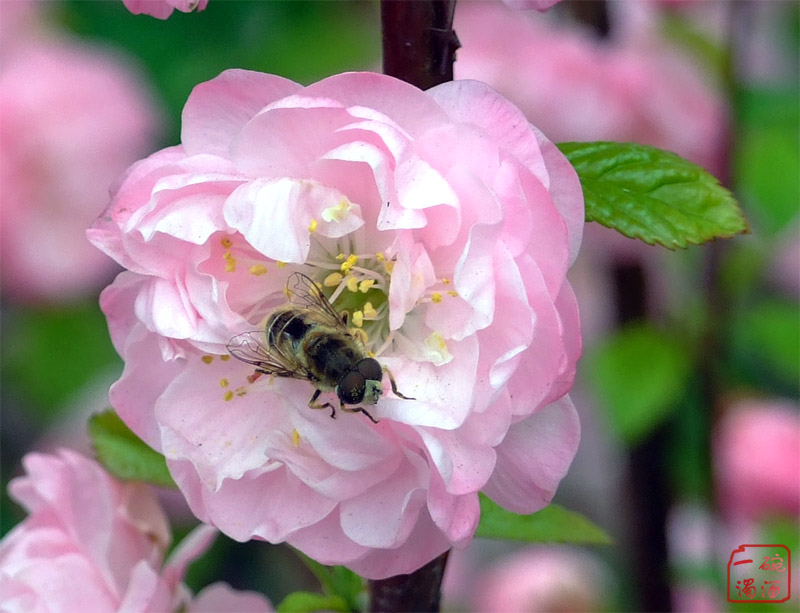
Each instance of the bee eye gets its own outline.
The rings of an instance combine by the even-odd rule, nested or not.
[[[364,397],[365,389],[365,377],[359,372],[354,370],[346,374],[340,381],[337,387],[337,393],[341,402],[345,404],[356,404],[361,403]]]
[[[358,372],[367,380],[382,381],[383,371],[381,366],[377,360],[373,358],[363,358],[357,365]]]

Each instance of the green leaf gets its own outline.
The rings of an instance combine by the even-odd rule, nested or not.
[[[141,481],[164,487],[176,487],[167,467],[164,456],[148,446],[132,432],[111,409],[103,413],[93,415],[89,421],[89,433],[98,459],[112,474],[121,479]]]
[[[751,87],[740,91],[736,97],[738,119],[737,140],[733,161],[736,192],[748,205],[748,214],[758,230],[772,236],[781,232],[797,218],[797,206],[800,199],[800,182],[796,181],[797,169],[800,165],[800,142],[797,137],[800,126],[800,110],[797,91],[791,87],[782,90],[771,87]]]
[[[91,384],[100,374],[107,380],[121,368],[121,363],[111,343],[105,318],[95,299],[70,305],[15,308],[4,308],[3,329],[3,349],[0,353],[0,376],[7,392],[25,399],[26,410],[30,409],[44,423],[55,418],[83,387]]]
[[[350,610],[345,600],[338,596],[332,596],[309,592],[294,592],[287,595],[278,605],[276,609],[277,613],[303,613],[317,611],[330,611],[349,612]]]
[[[316,561],[299,551],[294,550],[319,581],[325,595],[341,597],[350,611],[364,609],[361,602],[365,589],[364,580],[357,574],[344,566],[326,566]]]
[[[733,344],[742,358],[767,368],[782,381],[796,386],[800,364],[800,319],[796,302],[782,301],[773,299],[763,301],[737,316],[734,321]]]
[[[528,542],[550,542],[580,544],[612,544],[613,540],[606,532],[581,514],[568,510],[558,505],[552,504],[537,512],[529,515],[519,515],[506,510],[484,495],[480,493],[481,519],[475,534],[477,537]]]
[[[584,193],[587,221],[596,221],[629,237],[640,239],[649,244],[660,244],[671,249],[701,243],[716,238],[728,237],[748,231],[747,223],[733,196],[708,172],[673,153],[640,144],[607,142],[571,142],[558,145],[578,173]]]
[[[669,336],[648,324],[634,324],[625,327],[605,343],[588,355],[584,365],[584,373],[607,413],[612,426],[624,441],[630,444],[636,444],[672,412],[685,392],[692,363],[691,354],[674,336]]]

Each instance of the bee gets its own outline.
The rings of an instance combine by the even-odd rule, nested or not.
[[[231,356],[256,367],[256,371],[263,374],[309,381],[316,388],[307,405],[314,409],[331,408],[331,417],[335,419],[335,407],[329,403],[319,404],[317,400],[322,392],[336,391],[339,401],[339,409],[346,412],[363,413],[374,423],[378,423],[364,407],[345,405],[376,404],[383,393],[382,382],[384,372],[388,375],[393,394],[404,399],[412,399],[399,392],[392,374],[374,358],[369,356],[362,340],[347,325],[347,312],[338,313],[319,288],[307,275],[297,272],[289,276],[286,289],[290,304],[274,310],[268,318],[263,330],[250,331],[234,336],[226,347]]]

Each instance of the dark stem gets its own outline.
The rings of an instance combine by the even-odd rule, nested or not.
[[[443,554],[411,574],[395,576],[384,580],[372,580],[368,582],[370,596],[369,611],[385,613],[402,612],[438,612],[440,603],[440,588],[449,552]]]
[[[383,56],[383,70],[385,74],[401,79],[423,90],[453,79],[453,66],[456,50],[460,45],[452,27],[456,0],[381,0],[381,15]],[[370,597],[369,610],[375,612],[439,612],[441,585],[448,556],[446,552],[413,573],[368,582]]]
[[[457,0],[382,0],[381,6],[383,60],[383,73],[403,80],[422,89],[426,89],[453,79],[453,66],[456,49],[460,46],[452,25]]]
[[[583,0],[564,2],[561,6],[562,10],[570,11],[574,18],[579,22],[589,26],[598,38],[607,38],[610,33],[611,26],[609,18],[608,7],[606,0]]]
[[[666,527],[667,514],[671,504],[671,499],[665,465],[665,459],[670,442],[669,429],[666,424],[653,429],[646,438],[629,450],[628,493],[633,517],[630,525],[631,553],[633,558],[632,575],[637,595],[636,609],[646,611],[671,611],[671,603],[667,550]],[[618,262],[613,267],[617,320],[620,326],[634,322],[647,320],[650,310],[647,301],[647,281],[644,269],[640,262]]]

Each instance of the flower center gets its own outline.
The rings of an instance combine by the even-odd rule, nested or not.
[[[389,331],[388,314],[389,310],[388,295],[393,263],[381,252],[373,254],[347,254],[340,252],[332,262],[317,261],[310,259],[306,261],[306,265],[319,270],[310,272],[312,277],[321,284],[321,289],[337,311],[347,313],[348,326],[357,329],[364,344],[371,353],[378,354],[385,346]]]

